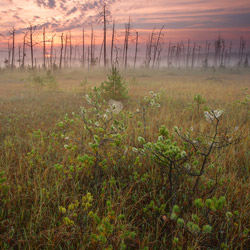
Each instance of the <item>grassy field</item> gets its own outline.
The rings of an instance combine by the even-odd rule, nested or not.
[[[124,106],[119,115],[107,111],[110,105],[95,98],[95,94],[92,88],[101,84],[107,78],[107,72],[99,70],[87,72],[76,70],[57,72],[44,85],[38,79],[45,79],[47,73],[15,72],[1,71],[0,80],[0,249],[187,249],[249,249],[250,241],[250,96],[250,72],[229,70],[218,72],[208,71],[160,70],[156,71],[139,69],[135,71],[125,71],[121,73],[127,83],[129,99],[122,101]],[[214,116],[213,110],[224,110],[222,115]],[[205,119],[204,111],[213,116],[211,120]],[[86,93],[93,93],[90,102],[85,97]]]

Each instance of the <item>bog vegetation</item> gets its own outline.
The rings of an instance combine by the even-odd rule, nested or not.
[[[141,70],[120,72],[114,67],[105,79],[102,70],[87,72],[79,71],[46,72],[3,72],[0,81],[0,203],[0,249],[181,249],[248,249],[250,242],[250,219],[249,215],[250,201],[249,181],[250,167],[250,114],[249,71],[228,71],[219,72],[209,71],[148,71]]]

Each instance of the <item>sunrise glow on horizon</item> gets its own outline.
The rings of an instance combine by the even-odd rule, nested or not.
[[[116,23],[117,37],[121,36],[124,29],[124,23],[128,22],[129,16],[131,19],[133,31],[138,31],[142,38],[141,43],[147,39],[147,35],[151,32],[153,28],[160,29],[164,24],[164,33],[167,40],[177,41],[191,39],[200,41],[203,40],[212,40],[220,34],[227,40],[238,40],[242,34],[248,40],[250,37],[250,4],[248,0],[237,1],[227,0],[222,0],[218,1],[212,0],[208,1],[200,0],[189,1],[185,0],[170,1],[162,0],[157,0],[153,1],[143,0],[134,1],[130,0],[108,0],[106,1],[84,0],[1,0],[0,4],[1,10],[0,24],[2,37],[2,41],[8,40],[8,32],[14,27],[20,33],[25,32],[30,24],[37,27],[37,31],[41,30],[44,25],[48,33],[60,35],[62,33],[71,30],[76,42],[80,40],[83,26],[87,31],[91,30],[91,24],[95,30],[96,40],[96,44],[101,43],[102,39],[102,27],[98,21],[98,16],[105,1],[111,13],[110,22],[110,28],[114,19]],[[59,42],[59,38],[56,38],[55,43]],[[41,37],[41,34],[36,35]]]

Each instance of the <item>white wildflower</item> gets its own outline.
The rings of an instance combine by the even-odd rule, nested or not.
[[[139,113],[141,111],[139,109],[135,109],[137,110],[135,111]]]
[[[69,140],[69,137],[66,137],[63,139],[68,140]]]
[[[95,126],[99,127],[99,122],[95,122]]]
[[[104,119],[107,119],[108,118],[107,114],[105,114],[103,115]]]

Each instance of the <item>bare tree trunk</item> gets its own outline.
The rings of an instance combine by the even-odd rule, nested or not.
[[[62,68],[62,64],[63,52],[63,34],[62,32],[61,39],[61,44],[60,55],[60,59],[59,68],[61,69]]]
[[[100,68],[101,61],[101,57],[104,43],[104,41],[103,41],[101,46],[99,58],[99,66]]]
[[[22,61],[22,68],[26,67],[25,66],[25,62],[26,50],[26,39],[27,33],[25,33],[23,40],[23,47],[22,52],[23,50]]]
[[[153,44],[154,37],[155,33],[154,35],[155,28],[154,28],[151,35],[148,48],[148,52],[147,59],[148,57],[147,63],[147,67],[151,66],[150,65],[151,59],[152,59],[151,55]]]
[[[232,50],[232,40],[230,43],[229,53],[228,60],[228,66],[230,67],[231,56]]]
[[[50,57],[50,68],[53,69],[53,49],[54,43],[53,45],[55,35],[51,38],[51,42]]]
[[[43,28],[43,67],[45,71],[46,68],[46,36],[45,25]]]
[[[129,17],[129,21],[126,28],[126,33],[125,37],[126,35],[125,42],[125,68],[127,68],[128,51],[128,47],[130,34],[130,30],[131,24],[130,19]]]
[[[134,70],[136,66],[137,57],[138,49],[138,32],[136,32],[136,46],[135,51],[134,64]]]
[[[187,52],[186,64],[186,68],[188,68],[189,64],[190,48],[190,39],[188,39],[188,43]]]
[[[33,41],[33,31],[34,33],[33,27],[31,24],[29,30],[30,28],[30,43],[31,57],[31,62],[32,70],[34,67],[34,50],[33,46],[34,48]]]
[[[93,25],[91,28],[91,41],[90,56],[90,63],[92,67],[94,64],[94,38]]]
[[[153,64],[152,68],[156,67],[155,66],[155,63],[158,50],[160,43],[162,31],[164,27],[164,25],[163,25],[158,35],[158,37],[155,45],[154,52],[153,60]]]
[[[194,43],[194,45],[192,55],[192,60],[191,67],[193,70],[194,65],[195,57],[196,43]]]
[[[70,69],[72,65],[72,42],[71,29],[69,32],[69,39],[70,53],[69,51],[70,55],[69,54],[70,57]]]
[[[90,64],[90,56],[89,45],[88,48],[88,53],[87,57],[88,63],[88,70],[89,72]]]
[[[114,43],[115,29],[115,22],[113,22],[112,35],[111,50],[111,65],[113,68],[113,55]]]
[[[106,68],[107,61],[106,54],[106,4],[104,4],[103,11],[104,28],[104,38],[103,42],[104,52],[104,67]]]
[[[21,65],[21,45],[19,45],[18,48],[18,57],[19,69]]]
[[[85,66],[85,32],[83,27],[82,41],[82,64],[84,68]]]
[[[12,38],[12,57],[11,66],[11,70],[13,70],[15,66],[15,31],[14,26],[11,32]]]
[[[64,51],[64,67],[66,67],[67,61],[67,46],[68,40],[68,36],[66,33],[66,37]]]

